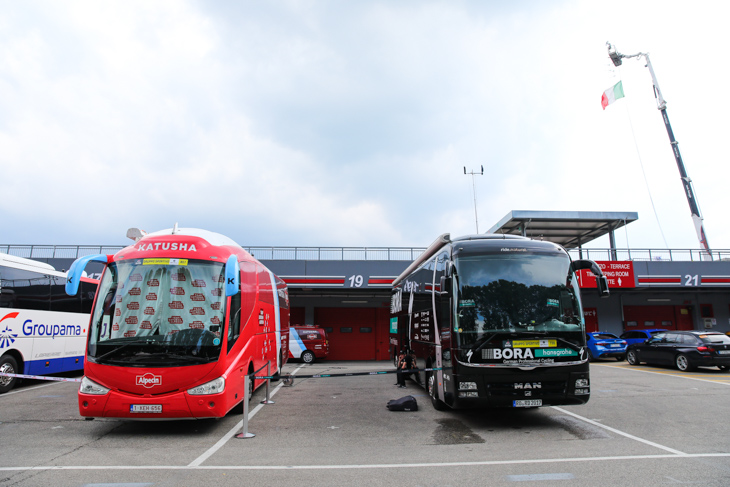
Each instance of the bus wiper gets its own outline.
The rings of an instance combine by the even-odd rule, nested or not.
[[[135,345],[143,345],[152,343],[156,342],[153,340],[134,340],[136,341],[127,342],[109,351],[98,357],[94,357],[97,362],[104,359],[106,357],[116,353],[130,346]]]
[[[209,362],[210,358],[188,355],[177,354],[168,352],[161,352],[158,354],[154,354],[157,355],[164,356],[164,357],[177,359],[182,360],[190,360],[195,361],[201,363]]]
[[[478,340],[470,350],[472,354],[479,352],[487,343],[492,342],[490,341],[500,333],[493,333],[493,334],[482,338],[481,340]]]

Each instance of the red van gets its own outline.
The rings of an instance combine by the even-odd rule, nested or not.
[[[312,363],[317,359],[326,358],[329,352],[329,345],[326,333],[324,329],[318,327],[306,325],[292,325],[290,328],[289,345],[289,358],[301,359],[305,363]]]

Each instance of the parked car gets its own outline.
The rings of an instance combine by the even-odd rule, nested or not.
[[[627,353],[627,361],[632,365],[643,363],[662,365],[675,365],[679,370],[686,371],[694,370],[697,366],[716,366],[722,370],[730,370],[730,337],[722,333],[714,332],[690,331],[672,331],[656,334],[650,339],[643,343],[629,345]]]
[[[630,345],[636,343],[642,343],[647,340],[653,337],[655,334],[667,332],[667,329],[646,329],[644,330],[639,330],[627,331],[620,335],[620,338],[625,340],[629,346]]]
[[[624,360],[627,347],[627,342],[613,334],[604,332],[593,332],[586,334],[589,357],[590,361],[597,358],[614,358],[618,361]]]
[[[326,358],[329,352],[329,346],[327,336],[324,329],[317,327],[305,325],[294,325],[290,327],[289,352],[289,358],[300,359],[305,363],[312,363],[317,359]]]

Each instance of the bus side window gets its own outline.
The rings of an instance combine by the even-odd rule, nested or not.
[[[228,341],[228,350],[230,351],[235,342],[240,335],[240,328],[242,309],[241,305],[242,299],[242,293],[240,292],[230,298],[229,318]]]
[[[240,281],[241,285],[241,324],[245,327],[253,311],[256,299],[257,285],[257,276],[255,263],[250,262],[240,262],[241,273],[241,277]]]

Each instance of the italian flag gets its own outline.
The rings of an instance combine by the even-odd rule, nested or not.
[[[622,81],[620,81],[612,87],[606,90],[603,94],[601,100],[601,105],[604,110],[609,105],[613,103],[617,100],[624,97],[624,93],[622,83]]]

